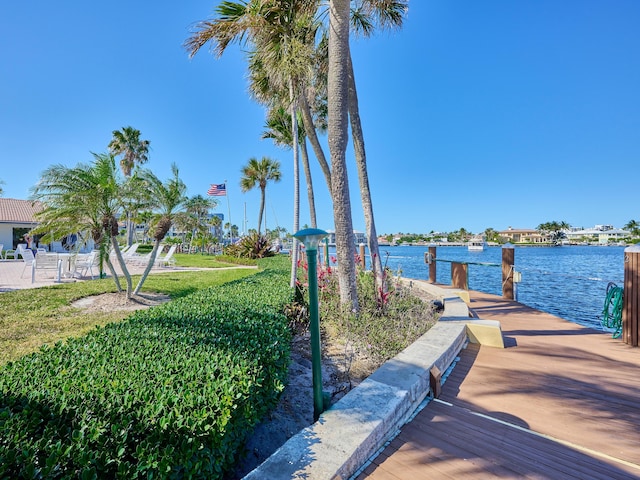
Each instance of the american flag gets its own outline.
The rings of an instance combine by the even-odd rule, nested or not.
[[[212,184],[207,192],[208,196],[226,196],[226,186],[223,182],[223,184]]]

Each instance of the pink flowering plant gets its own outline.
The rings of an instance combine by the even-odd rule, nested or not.
[[[393,276],[385,266],[383,276],[384,288],[376,288],[373,272],[364,270],[357,256],[357,289],[360,308],[359,312],[354,312],[340,304],[336,256],[330,256],[328,264],[318,264],[317,271],[320,323],[324,335],[335,335],[345,339],[354,346],[356,352],[365,354],[378,362],[382,362],[394,356],[409,345],[430,328],[438,319],[433,306],[412,295],[408,289],[393,281]],[[299,262],[297,288],[300,300],[308,301],[308,270],[305,258]],[[307,318],[304,326],[309,327]]]

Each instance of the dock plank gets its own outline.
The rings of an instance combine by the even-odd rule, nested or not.
[[[640,396],[637,381],[640,370],[640,349],[631,347],[605,333],[580,326],[497,296],[471,291],[471,307],[478,318],[500,320],[508,348],[502,349],[469,345],[446,381],[439,401],[433,401],[408,424],[387,448],[358,478],[384,479],[405,478],[549,478],[640,479]]]

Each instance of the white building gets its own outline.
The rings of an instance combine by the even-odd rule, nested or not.
[[[362,243],[366,245],[368,243],[367,240],[366,233],[354,230],[355,244],[358,245]],[[330,246],[335,246],[336,242],[335,230],[327,230],[328,236],[328,242]]]
[[[35,215],[43,207],[37,202],[33,202],[30,200],[23,200],[7,198],[0,198],[0,242],[3,246],[3,250],[15,250],[18,244],[25,243],[25,235],[32,229],[38,225]],[[31,246],[33,248],[38,246],[47,248],[51,251],[66,251],[61,241],[56,241],[49,245],[39,243],[39,237],[35,237]],[[93,241],[89,238],[86,245],[82,246],[84,251],[93,249]],[[76,234],[75,239],[79,237]]]
[[[565,232],[567,239],[571,242],[596,242],[599,244],[605,244],[618,242],[623,239],[630,237],[631,232],[621,229],[617,229],[610,225],[597,225],[592,228],[588,229],[574,230]]]

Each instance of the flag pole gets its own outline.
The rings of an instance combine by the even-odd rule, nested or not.
[[[246,202],[244,202],[244,211],[243,230],[243,234],[248,234],[247,227],[246,207]]]
[[[225,190],[227,199],[228,207],[228,211],[229,231],[230,243],[233,244],[232,225],[230,213],[230,207],[229,194],[227,186],[228,181],[225,178]]]

